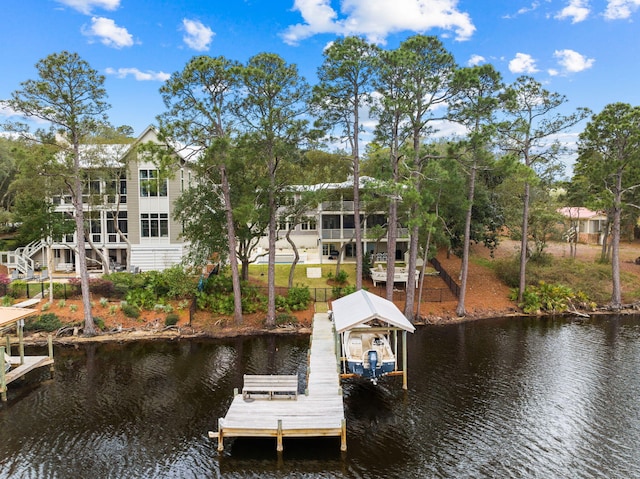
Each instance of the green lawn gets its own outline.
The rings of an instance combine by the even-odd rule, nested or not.
[[[299,264],[296,266],[293,286],[300,285],[305,285],[311,288],[330,288],[333,286],[326,283],[329,278],[329,273],[334,276],[336,268],[335,264],[312,265],[308,264]],[[291,264],[275,264],[276,274],[276,286],[287,287],[289,274]],[[267,264],[262,264],[258,265],[252,264],[249,268],[249,274],[251,278],[267,282]],[[346,271],[348,275],[347,280],[347,284],[355,284],[355,264],[351,263],[341,264],[341,270]],[[322,278],[307,278],[307,267],[322,267]]]

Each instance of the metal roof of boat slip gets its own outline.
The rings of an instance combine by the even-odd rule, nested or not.
[[[341,333],[350,329],[363,326],[368,322],[375,319],[388,323],[390,326],[414,333],[415,328],[411,322],[407,319],[394,303],[381,297],[364,290],[360,290],[331,302],[332,303],[332,311],[336,332]]]

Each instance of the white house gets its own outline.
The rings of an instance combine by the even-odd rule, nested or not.
[[[607,217],[605,213],[601,212],[596,212],[584,207],[564,207],[557,210],[565,219],[565,223],[571,231],[577,233],[577,241],[581,243],[592,244],[602,244],[604,228],[606,227]]]

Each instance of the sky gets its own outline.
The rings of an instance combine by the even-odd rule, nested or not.
[[[199,55],[222,56],[242,62],[261,52],[277,53],[286,61],[297,65],[301,74],[313,85],[317,80],[317,70],[323,60],[323,51],[334,39],[348,35],[359,35],[383,48],[394,49],[406,38],[417,33],[438,36],[461,67],[491,62],[508,84],[521,75],[532,76],[549,90],[566,96],[565,113],[571,113],[576,107],[586,107],[598,114],[608,103],[621,102],[640,105],[640,27],[640,0],[259,0],[3,0],[0,15],[0,100],[8,98],[25,80],[37,78],[35,64],[50,54],[65,50],[77,53],[107,79],[105,85],[111,107],[108,113],[111,124],[132,126],[137,136],[165,110],[158,90],[172,73],[182,70],[191,57]],[[0,122],[18,119],[14,112],[0,108]],[[572,128],[573,139],[584,127],[584,123]]]

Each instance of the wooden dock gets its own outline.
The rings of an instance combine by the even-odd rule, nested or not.
[[[224,437],[275,437],[277,452],[283,451],[283,437],[341,437],[341,451],[346,451],[346,423],[344,412],[343,399],[339,376],[339,368],[335,348],[335,341],[333,324],[327,313],[316,313],[314,317],[309,356],[306,391],[304,395],[300,394],[294,399],[289,398],[283,399],[267,394],[265,398],[244,397],[238,390],[234,391],[234,397],[225,417],[218,420],[218,432],[209,431],[209,437],[218,439],[218,451],[224,450]],[[273,382],[278,383],[278,376],[273,376]]]
[[[32,304],[24,302],[16,306],[12,307],[0,307],[0,334],[5,335],[6,343],[6,347],[0,344],[0,358],[2,358],[2,365],[0,368],[0,397],[2,401],[7,401],[7,385],[16,380],[21,378],[31,371],[40,367],[49,366],[51,375],[53,376],[54,366],[52,337],[48,336],[48,342],[49,356],[26,356],[24,353],[23,330],[24,326],[24,319],[29,316],[37,314],[37,310],[25,308],[25,304]],[[11,356],[11,341],[7,330],[12,328],[16,328],[18,340],[18,356]],[[6,361],[12,366],[7,372],[4,367]]]

